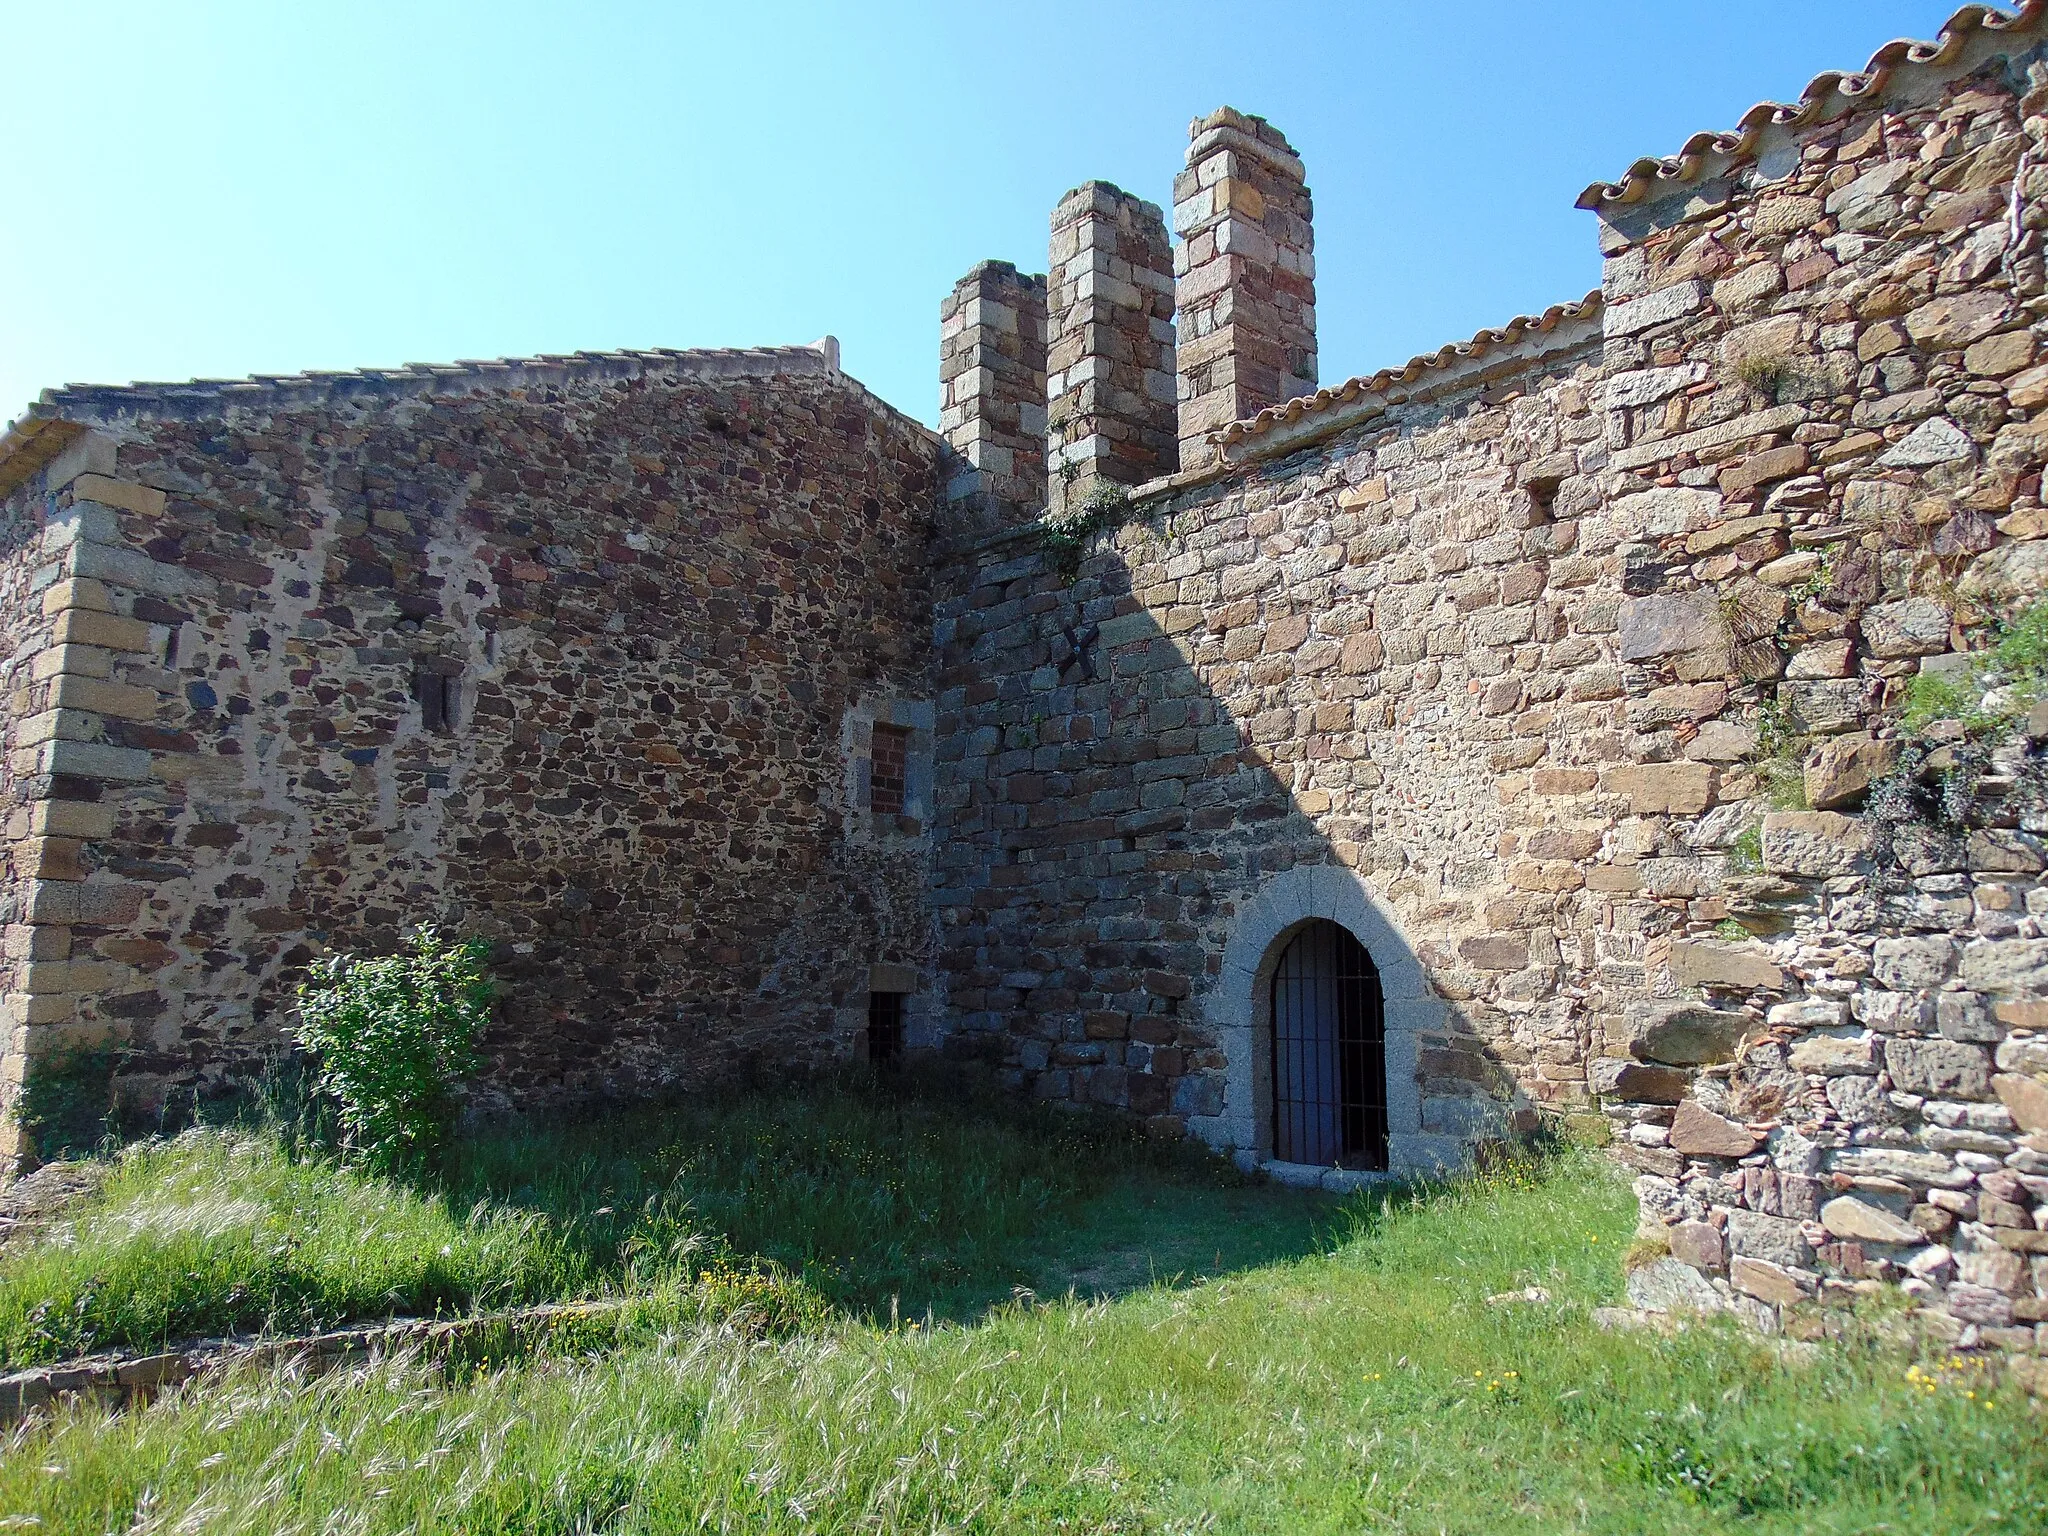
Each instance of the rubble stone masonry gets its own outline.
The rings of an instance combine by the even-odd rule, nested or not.
[[[1941,32],[1587,191],[1605,259],[1600,291],[1405,364],[1317,391],[1309,205],[1300,160],[1271,124],[1225,109],[1198,122],[1176,195],[1177,255],[1151,205],[1092,181],[1061,202],[1045,284],[989,262],[957,287],[943,314],[944,442],[871,399],[823,352],[636,354],[287,381],[54,393],[0,443],[0,621],[8,630],[8,1069],[16,1077],[68,1041],[119,1040],[138,1099],[221,1079],[278,1038],[293,977],[330,949],[382,946],[425,917],[490,936],[509,987],[488,1090],[508,1102],[643,1091],[756,1059],[805,1063],[857,1049],[868,989],[911,992],[909,1043],[982,1059],[1040,1099],[1115,1107],[1303,1184],[1447,1169],[1547,1116],[1612,1144],[1635,1171],[1652,1261],[1629,1280],[1640,1304],[1731,1310],[1775,1328],[1813,1303],[1896,1287],[1949,1343],[2048,1352],[2048,707],[1985,724],[1986,655],[2048,597],[2048,0],[2006,15],[1968,6]],[[1294,1165],[1275,1156],[1273,966],[1290,937],[1319,918],[1359,941],[1384,1001],[1388,1170]],[[881,811],[870,792],[877,727],[889,761]]]
[[[505,996],[488,1088],[511,1101],[641,1094],[757,1061],[802,1063],[841,1053],[863,1027],[869,965],[929,966],[922,891],[929,838],[929,767],[912,769],[903,815],[869,813],[862,755],[875,720],[911,727],[912,758],[929,762],[928,595],[919,553],[929,532],[938,444],[838,374],[826,352],[789,350],[548,361],[438,374],[295,381],[140,398],[122,391],[61,397],[77,446],[9,496],[13,724],[10,739],[10,1070],[67,1046],[113,1037],[133,1050],[123,1088],[141,1102],[220,1080],[278,1041],[289,986],[319,954],[392,944],[402,926],[429,919],[492,939]]]

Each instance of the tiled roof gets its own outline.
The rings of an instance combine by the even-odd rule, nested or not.
[[[1234,422],[1211,433],[1208,439],[1223,449],[1313,416],[1395,388],[1442,377],[1535,336],[1544,336],[1574,322],[1596,320],[1602,309],[1602,292],[1596,288],[1582,299],[1549,307],[1539,316],[1517,316],[1502,327],[1481,330],[1468,341],[1448,345],[1433,353],[1416,356],[1400,367],[1383,369],[1269,408],[1246,420]]]
[[[82,425],[109,425],[128,420],[207,417],[235,408],[277,409],[536,388],[575,383],[605,383],[644,377],[704,379],[815,374],[835,378],[864,393],[868,392],[839,370],[839,343],[829,335],[813,345],[735,349],[657,349],[592,352],[289,375],[114,386],[70,385],[49,390],[0,436],[0,496],[8,493],[40,469]]]
[[[28,413],[30,419],[58,415],[105,419],[206,414],[240,406],[294,406],[360,399],[371,400],[523,388],[575,382],[603,382],[649,376],[713,377],[838,372],[838,342],[828,337],[813,345],[738,349],[646,349],[408,365],[391,369],[368,369],[110,386],[73,384],[45,391]]]
[[[1794,104],[1759,103],[1743,115],[1734,131],[1696,134],[1675,157],[1639,159],[1618,182],[1595,182],[1582,193],[1576,206],[1595,211],[1654,198],[1663,190],[1694,182],[1730,163],[1754,157],[1763,134],[1773,127],[1792,131],[1876,102],[1896,80],[1922,69],[1951,65],[1975,43],[2032,35],[2048,16],[2048,0],[2022,0],[2018,10],[2010,13],[1971,3],[1955,12],[1932,43],[1898,39],[1879,49],[1861,73],[1826,72],[1814,77]]]

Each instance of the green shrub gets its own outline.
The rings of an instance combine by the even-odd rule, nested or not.
[[[1960,719],[1973,733],[2000,728],[2048,694],[2048,603],[2036,603],[1998,626],[1999,642],[1987,651],[1976,653],[1967,669],[1958,672],[1920,673],[1907,680],[1903,724],[1915,731],[1938,719]]]
[[[299,1042],[319,1058],[321,1087],[336,1098],[348,1144],[374,1164],[388,1169],[435,1161],[453,1123],[453,1085],[481,1065],[475,1042],[488,1020],[495,989],[485,967],[489,947],[482,941],[444,942],[432,927],[421,927],[400,955],[381,958],[337,957],[299,991]]]

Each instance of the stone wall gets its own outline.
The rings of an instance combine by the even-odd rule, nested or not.
[[[1600,841],[1569,825],[1531,834],[1529,809],[1578,781],[1547,764],[1551,744],[1607,741],[1621,710],[1612,594],[1573,546],[1600,454],[1596,328],[1583,320],[1410,392],[1324,413],[1330,440],[1249,474],[1146,496],[1136,521],[1096,546],[1070,575],[1024,538],[998,542],[945,577],[939,605],[938,918],[946,1001],[958,1048],[990,1055],[1038,1096],[1117,1105],[1251,1156],[1271,1149],[1250,1033],[1263,945],[1240,958],[1249,929],[1329,914],[1366,937],[1388,988],[1396,1168],[1454,1166],[1474,1140],[1533,1123],[1529,1105],[1583,1103],[1587,1014],[1562,983],[1597,928],[1575,863]]]
[[[1641,995],[1602,1015],[1593,1076],[1639,1179],[1647,1229],[1676,1255],[1637,1278],[1639,1294],[1746,1311],[1769,1326],[1796,1304],[1901,1282],[1952,1341],[2028,1347],[2048,1305],[2048,1100],[2041,917],[2048,909],[2034,751],[2025,735],[1951,719],[1904,728],[1901,709],[1941,716],[1931,680],[1946,676],[1978,705],[1972,661],[2048,587],[2040,477],[2048,449],[2048,368],[2040,367],[2047,95],[2037,11],[2017,36],[1960,25],[1917,63],[1895,50],[1860,104],[1819,80],[1791,123],[1752,113],[1744,131],[1671,170],[1588,192],[1606,222],[1608,534],[1621,560],[1620,648],[1632,707],[1658,716],[1638,744],[1674,788],[1636,833],[1641,949],[1613,960],[1639,969]]]
[[[2040,6],[2010,24],[1965,10],[1935,46],[1887,48],[1863,77],[1822,76],[1794,108],[1766,108],[1584,199],[1603,216],[1603,294],[1383,373],[1217,423],[1182,415],[1182,471],[1136,490],[1131,522],[1070,570],[1026,540],[995,541],[940,581],[939,959],[957,1038],[1045,1097],[1119,1104],[1259,1162],[1270,1154],[1267,1022],[1258,1013],[1273,949],[1304,916],[1333,917],[1366,943],[1386,982],[1397,1169],[1452,1163],[1541,1107],[1600,1110],[1640,1174],[1647,1228],[1676,1254],[1638,1281],[1640,1295],[1742,1309],[1769,1326],[1803,1299],[1901,1283],[1956,1342],[2027,1346],[2048,1305],[2048,948],[2039,737],[1957,718],[1904,730],[1900,712],[1942,678],[1992,688],[1978,657],[2048,589],[2041,234],[2048,148]],[[1179,357],[1195,363],[1184,280]]]
[[[172,390],[83,391],[47,396],[42,415],[88,429],[101,474],[50,465],[12,491],[5,514],[39,564],[6,566],[15,649],[9,935],[17,965],[10,1061],[108,1037],[130,1050],[124,1089],[139,1107],[234,1072],[277,1043],[292,984],[321,953],[389,946],[425,919],[490,938],[506,990],[487,1094],[520,1102],[639,1092],[722,1073],[745,1061],[806,1064],[858,1046],[871,964],[928,970],[929,598],[923,567],[942,445],[839,374],[828,349],[753,353],[642,354]],[[867,809],[864,752],[875,721],[910,728],[912,765],[901,816]]]
[[[1270,124],[1225,109],[1194,124],[1171,259],[1157,208],[1096,182],[1062,200],[1045,287],[999,262],[976,268],[944,309],[945,444],[871,401],[821,353],[656,354],[168,391],[66,392],[0,445],[0,618],[11,634],[10,1063],[110,1032],[139,1049],[138,1096],[215,1074],[273,1041],[291,978],[326,948],[388,944],[418,916],[488,932],[512,986],[493,1082],[512,1099],[632,1091],[758,1057],[805,1062],[857,1044],[867,986],[916,988],[910,1041],[987,1059],[1039,1098],[1116,1106],[1292,1179],[1342,1185],[1360,1172],[1275,1164],[1268,991],[1275,954],[1312,917],[1348,928],[1375,962],[1385,999],[1392,1172],[1449,1168],[1549,1111],[1612,1139],[1640,1176],[1646,1234],[1671,1252],[1632,1282],[1642,1299],[1733,1308],[1773,1327],[1802,1302],[1898,1284],[1955,1343],[2028,1346],[2048,1313],[2048,735],[1985,657],[2048,594],[2048,280],[2048,4],[2010,18],[1965,7],[1933,45],[1901,45],[1582,198],[1601,218],[1602,292],[1317,392],[1310,206],[1300,161]],[[865,755],[881,725],[910,732],[903,812],[873,811]]]

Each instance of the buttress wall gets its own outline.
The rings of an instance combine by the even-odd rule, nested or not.
[[[294,981],[323,953],[388,947],[423,920],[490,939],[506,992],[484,1095],[523,1102],[645,1092],[715,1076],[746,1060],[802,1065],[858,1046],[872,965],[903,981],[928,967],[929,593],[918,555],[928,535],[940,445],[803,348],[512,366],[496,377],[356,379],[165,399],[112,390],[46,404],[98,442],[105,474],[35,478],[6,502],[23,550],[7,566],[15,644],[9,940],[17,960],[10,1061],[102,1039],[126,1048],[125,1091],[136,1107],[220,1080],[278,1044]],[[867,768],[877,725],[899,731],[910,766],[901,806],[873,808]]]

